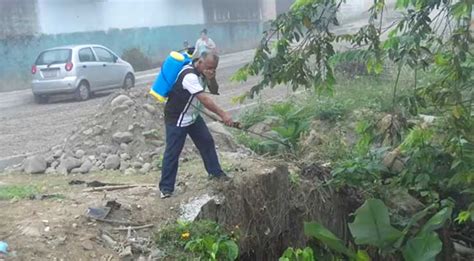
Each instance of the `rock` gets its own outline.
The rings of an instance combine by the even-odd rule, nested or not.
[[[91,128],[89,128],[82,132],[84,135],[88,136],[92,134],[93,134],[94,130]]]
[[[72,170],[81,166],[82,165],[82,161],[78,159],[71,157],[69,157],[62,160],[61,160],[60,164],[58,168],[58,171],[63,174],[67,174],[68,173]]]
[[[79,173],[86,174],[84,173],[89,173],[89,172],[92,168],[93,167],[93,163],[88,159],[86,159],[79,169]]]
[[[47,168],[47,163],[45,159],[41,156],[39,155],[34,155],[36,156],[31,156],[25,159],[23,163],[24,169],[25,172],[29,174],[39,174],[44,173]]]
[[[46,169],[45,174],[52,174],[56,173],[56,169],[52,167],[50,167]]]
[[[120,164],[120,170],[123,171],[124,171],[130,167],[130,164],[126,161],[122,160]]]
[[[131,258],[133,257],[132,248],[131,246],[128,246],[126,247],[122,250],[120,251],[119,256],[121,259],[122,260],[132,260]]]
[[[84,157],[85,153],[83,150],[77,150],[75,154],[75,157],[79,159],[82,159]]]
[[[123,94],[118,96],[112,100],[111,105],[114,107],[124,105],[129,106],[133,104],[134,103],[132,99],[131,98]]]
[[[57,168],[59,165],[60,164],[59,161],[55,160],[57,161],[53,161],[50,166],[52,168]]]
[[[95,135],[102,135],[104,133],[105,129],[104,127],[100,125],[97,125],[93,127],[93,131]]]
[[[124,174],[127,175],[135,175],[137,173],[135,169],[131,168],[129,168],[125,170]]]
[[[103,161],[101,162],[105,161],[105,160],[108,156],[108,154],[106,153],[101,153],[99,157],[100,161]]]
[[[128,151],[129,147],[126,143],[121,143],[120,145],[120,149],[123,151]]]
[[[51,165],[55,160],[56,159],[52,156],[48,156],[46,159],[47,165]]]
[[[153,129],[148,131],[142,132],[142,135],[147,139],[155,140],[159,140],[162,139],[162,135],[160,133],[157,129]]]
[[[85,240],[87,241],[82,242],[81,247],[82,245],[83,249],[88,251],[93,250],[93,245],[91,241],[89,240]]]
[[[387,204],[391,209],[402,212],[402,214],[409,216],[413,215],[422,210],[425,206],[417,199],[409,194],[407,190],[403,188],[398,188],[391,191],[386,191],[389,193],[386,198],[387,200]]]
[[[109,155],[106,159],[104,165],[105,169],[112,170],[118,169],[120,166],[120,157],[116,155]]]
[[[161,260],[166,257],[166,252],[163,251],[157,248],[155,248],[151,250],[149,255],[148,260]]]
[[[249,128],[249,130],[258,133],[263,133],[267,132],[271,130],[271,124],[274,124],[274,122],[273,122],[268,119],[265,120],[257,123]]]
[[[114,153],[114,150],[112,146],[103,145],[99,145],[96,149],[96,155],[101,155],[103,153],[108,154],[110,153]]]
[[[53,157],[56,158],[60,158],[63,152],[63,150],[61,149],[57,149],[59,150],[55,150],[53,153]]]
[[[143,107],[145,110],[151,114],[155,114],[157,110],[156,109],[153,105],[149,104],[144,104]]]
[[[141,169],[143,165],[141,162],[133,162],[132,165],[133,168],[137,169]]]
[[[130,155],[126,153],[122,153],[121,155],[120,153],[120,158],[123,160],[130,160],[131,158],[131,156]]]
[[[98,159],[94,165],[98,167],[103,164],[103,161],[99,160]]]
[[[145,174],[149,172],[151,170],[152,166],[150,163],[145,163],[140,170],[140,173]]]
[[[91,155],[86,158],[92,162],[95,162],[96,161],[96,157],[93,155]]]
[[[128,110],[129,108],[129,106],[127,105],[119,105],[121,106],[114,107],[113,111],[112,109],[112,114],[118,114]],[[114,124],[118,123],[114,121]]]
[[[112,138],[113,138],[113,140],[120,144],[121,143],[128,143],[132,141],[133,139],[133,134],[129,132],[118,132],[114,134]]]

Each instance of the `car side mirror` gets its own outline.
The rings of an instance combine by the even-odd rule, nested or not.
[[[116,56],[114,56],[114,63],[118,63],[117,62],[119,58]]]

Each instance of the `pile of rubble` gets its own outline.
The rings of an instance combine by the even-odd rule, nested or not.
[[[145,89],[136,88],[129,91],[122,91],[112,94],[101,107],[93,119],[80,123],[78,128],[65,140],[63,144],[52,147],[48,152],[28,157],[22,164],[9,168],[14,172],[23,171],[30,174],[53,173],[67,174],[72,173],[86,173],[107,170],[119,170],[126,174],[146,173],[159,168],[164,150],[164,132],[163,105],[155,102],[152,98],[148,96]],[[208,125],[215,139],[219,149],[227,151],[235,151],[239,148],[232,140],[231,135],[221,124],[214,122]],[[181,159],[184,160],[192,154],[196,155],[196,150],[190,141],[187,141]]]

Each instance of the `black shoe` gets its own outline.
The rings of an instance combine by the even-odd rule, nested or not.
[[[172,193],[170,192],[161,192],[160,197],[161,199],[165,199],[171,197],[172,195]]]
[[[211,180],[224,181],[228,181],[232,179],[224,173],[223,173],[219,175],[209,175],[209,179]]]

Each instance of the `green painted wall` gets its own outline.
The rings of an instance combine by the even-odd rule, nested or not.
[[[205,26],[209,31],[209,35],[216,43],[220,51],[224,53],[254,48],[260,39],[262,34],[264,25],[259,21],[253,22],[232,22],[203,25],[190,25],[159,27],[152,28],[116,29],[104,31],[62,34],[54,35],[21,36],[0,40],[0,90],[24,89],[29,87],[30,69],[40,51],[49,48],[66,45],[77,44],[100,44],[108,47],[119,55],[126,49],[135,47],[140,49],[143,53],[154,61],[162,60],[171,50],[181,49],[184,39],[192,43],[199,37],[199,33]]]

